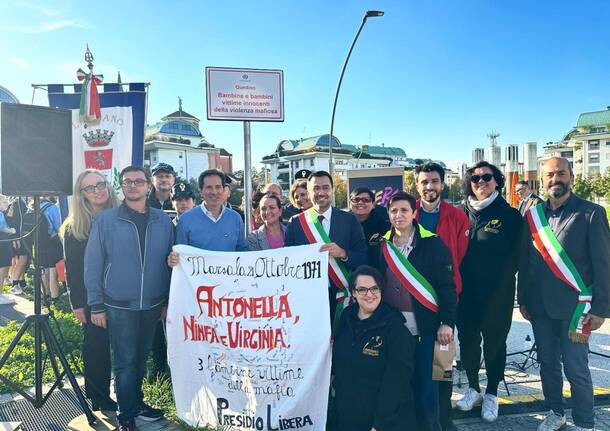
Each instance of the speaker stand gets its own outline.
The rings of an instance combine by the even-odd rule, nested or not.
[[[35,376],[34,394],[30,395],[18,387],[8,379],[0,375],[1,380],[20,394],[32,404],[37,409],[41,408],[55,389],[63,386],[63,378],[67,377],[83,411],[90,425],[94,424],[96,420],[85,399],[67,360],[49,324],[48,315],[41,312],[41,269],[39,265],[39,227],[42,214],[39,196],[34,196],[34,203],[34,265],[35,269],[34,280],[34,315],[27,316],[18,332],[0,359],[0,369],[4,366],[13,351],[30,326],[34,326],[34,344],[35,352],[34,356]],[[43,395],[43,356],[42,347],[43,341],[47,348],[47,353],[55,376],[55,380],[48,392]],[[62,364],[63,372],[59,371],[57,359]]]

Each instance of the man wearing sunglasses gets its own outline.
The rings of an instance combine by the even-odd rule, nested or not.
[[[417,202],[416,220],[427,230],[436,234],[451,252],[453,269],[453,277],[458,297],[462,289],[462,283],[459,266],[467,250],[469,239],[468,235],[470,227],[469,221],[464,212],[443,200],[441,195],[444,188],[445,170],[440,164],[429,162],[415,167],[414,171],[417,190],[420,198]],[[451,398],[453,386],[452,382],[439,382],[439,404],[442,431],[452,431],[457,429],[451,418],[452,405]]]
[[[350,194],[349,205],[350,211],[355,215],[363,229],[364,234],[369,250],[369,261],[371,261],[372,254],[376,252],[377,248],[373,247],[391,227],[387,217],[383,217],[382,212],[387,212],[386,208],[379,206],[377,209],[374,200],[375,195],[370,189],[363,187],[357,187]]]
[[[537,195],[534,192],[529,186],[529,182],[521,180],[517,183],[515,187],[515,193],[519,196],[520,202],[518,209],[521,215],[525,215],[528,210],[538,204],[544,201]]]

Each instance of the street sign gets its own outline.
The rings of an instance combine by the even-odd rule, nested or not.
[[[222,67],[206,67],[206,96],[207,118],[211,120],[262,121],[269,122],[284,122],[284,103],[283,70],[230,68]]]

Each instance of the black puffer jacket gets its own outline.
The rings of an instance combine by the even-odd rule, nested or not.
[[[518,266],[521,235],[523,220],[519,212],[508,204],[502,197],[498,196],[489,206],[477,213],[467,202],[463,209],[469,218],[471,226],[469,243],[467,252],[460,266],[460,271],[463,281],[463,289],[460,299],[460,306],[478,309],[482,306],[487,308],[491,305],[506,306],[513,304],[515,289],[515,275]]]
[[[414,367],[414,355],[415,341],[404,325],[404,317],[382,301],[371,317],[361,321],[358,316],[358,303],[353,304],[343,311],[333,345],[333,385],[335,389],[334,410],[335,431],[369,431],[373,427],[379,431],[404,431],[407,424],[415,424],[415,417],[411,379]]]

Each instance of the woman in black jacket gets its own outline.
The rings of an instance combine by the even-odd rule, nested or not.
[[[453,330],[456,318],[457,295],[453,279],[452,260],[450,252],[439,238],[419,225],[415,220],[416,198],[406,192],[399,192],[390,199],[388,212],[392,227],[379,245],[377,266],[385,277],[386,289],[384,300],[402,313],[406,320],[406,326],[417,339],[414,357],[415,364],[414,387],[418,429],[422,431],[441,431],[439,411],[438,382],[432,380],[432,368],[435,341],[445,345],[453,341]]]
[[[498,415],[497,388],[503,378],[506,359],[506,339],[511,325],[515,291],[515,274],[517,270],[522,223],[520,213],[506,202],[498,192],[504,187],[504,177],[497,167],[482,160],[468,170],[464,179],[464,190],[467,197],[464,208],[471,222],[470,238],[467,252],[460,266],[463,285],[458,311],[458,333],[462,363],[467,373],[469,388],[455,406],[459,409],[467,412],[475,406],[482,403],[481,417],[488,422],[496,421]],[[487,381],[485,396],[480,393],[478,373],[480,368],[481,348],[482,339]]]
[[[408,424],[414,424],[413,394],[411,387],[411,378],[413,371],[414,340],[405,327],[403,315],[381,301],[383,286],[383,278],[377,270],[369,266],[364,265],[357,268],[350,276],[349,287],[356,302],[345,309],[342,313],[333,344],[333,386],[335,391],[334,406],[335,431],[402,431],[408,428]]]
[[[64,243],[65,262],[67,283],[74,316],[83,324],[84,339],[82,349],[83,358],[86,396],[92,400],[94,410],[116,410],[116,403],[109,397],[110,379],[111,372],[109,339],[107,329],[94,325],[90,319],[90,310],[87,304],[87,295],[84,283],[84,255],[93,217],[105,209],[118,206],[116,194],[101,172],[93,169],[87,169],[79,175],[75,183],[73,195],[69,213],[60,230]]]

